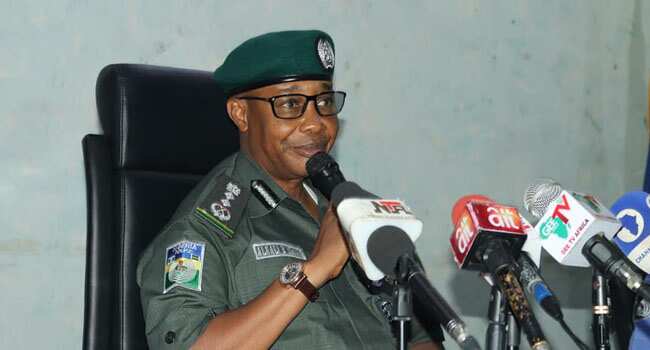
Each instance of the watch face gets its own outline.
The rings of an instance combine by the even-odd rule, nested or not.
[[[288,284],[292,283],[296,281],[299,275],[302,270],[302,263],[298,262],[293,262],[284,266],[280,274],[280,282],[283,284]]]

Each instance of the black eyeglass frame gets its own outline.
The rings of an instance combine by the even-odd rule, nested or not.
[[[302,117],[307,108],[310,101],[314,101],[314,103],[317,113],[321,116],[331,116],[336,115],[341,112],[345,103],[346,96],[347,96],[346,92],[340,91],[335,91],[326,91],[319,93],[315,95],[293,94],[287,94],[274,96],[267,98],[256,96],[243,96],[237,97],[238,99],[251,100],[258,100],[268,102],[271,106],[273,114],[276,118],[288,120],[295,119]],[[297,116],[289,118],[284,117],[280,117],[276,111],[274,103],[278,98],[286,97],[290,97],[293,96],[298,96],[306,98],[306,102],[304,104],[301,112]],[[321,113],[320,109],[317,102],[317,98],[320,96],[330,94],[338,94],[342,94],[343,98],[343,102],[337,112],[328,114]]]

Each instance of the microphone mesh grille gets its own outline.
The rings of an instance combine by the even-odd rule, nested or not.
[[[562,191],[561,185],[555,180],[548,178],[541,178],[533,181],[533,183],[529,185],[525,191],[523,200],[525,209],[538,219],[542,217],[551,203],[559,196]]]

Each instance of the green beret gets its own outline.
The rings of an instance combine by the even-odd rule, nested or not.
[[[317,30],[307,30],[305,31],[286,31],[269,33],[252,38],[244,42],[232,51],[221,66],[216,69],[213,75],[219,86],[224,92],[227,97],[245,91],[268,85],[290,81],[305,80],[332,80],[334,68],[334,45],[332,39],[327,33]]]

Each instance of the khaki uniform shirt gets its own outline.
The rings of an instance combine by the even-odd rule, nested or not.
[[[148,344],[153,349],[185,349],[190,347],[204,330],[211,319],[228,310],[235,309],[247,303],[260,294],[277,278],[283,266],[292,261],[305,260],[309,257],[319,231],[319,225],[298,202],[290,198],[259,165],[240,152],[233,155],[216,166],[187,197],[167,225],[143,253],[138,265],[137,276],[145,319]],[[273,349],[394,349],[396,345],[389,322],[380,309],[383,300],[391,300],[388,296],[370,294],[348,263],[339,277],[327,283],[319,291],[321,296],[314,302],[309,302],[291,323],[273,345]],[[318,205],[322,218],[329,204],[320,193],[307,187]],[[430,340],[428,336],[415,321],[413,327],[411,342]],[[253,180],[260,182],[266,188],[258,192],[250,186]]]

